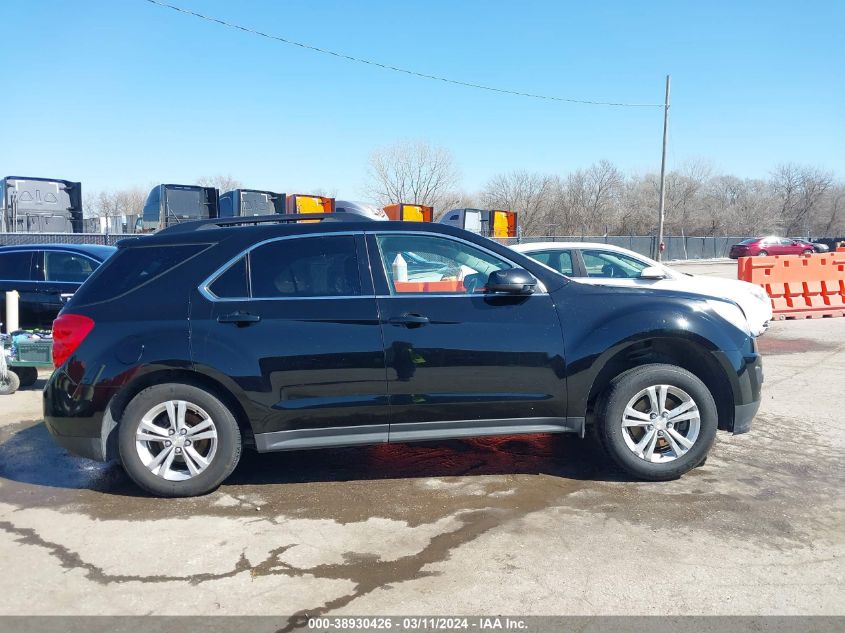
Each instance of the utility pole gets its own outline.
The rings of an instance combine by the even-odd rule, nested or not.
[[[655,246],[655,259],[661,262],[662,256],[661,245],[664,239],[665,201],[665,178],[666,160],[668,140],[668,128],[670,101],[670,86],[671,76],[667,74],[666,79],[664,109],[663,140],[662,145],[662,154],[659,189],[659,211],[658,234],[657,244]]]

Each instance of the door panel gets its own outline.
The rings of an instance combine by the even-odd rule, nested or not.
[[[231,272],[208,286],[210,290],[233,295],[231,301],[198,291],[192,309],[192,355],[198,369],[233,381],[242,397],[254,429],[259,450],[387,441],[388,415],[383,347],[375,298],[368,280],[355,287],[337,280],[342,271],[359,278],[363,269],[355,258],[364,245],[351,235],[343,236],[352,252],[333,253],[334,237],[281,240],[256,248],[243,267],[236,261]],[[252,283],[252,297],[235,297],[248,293],[245,283],[239,291],[236,280],[248,270]],[[275,250],[261,254],[260,249],[270,247]],[[272,292],[286,296],[269,297]]]
[[[564,361],[561,332],[550,296],[538,295],[525,298],[504,298],[481,296],[449,296],[379,297],[384,335],[388,391],[391,407],[391,423],[565,416]],[[400,319],[407,314],[425,316],[429,321],[424,325],[402,324]]]
[[[565,368],[562,332],[552,299],[542,291],[530,296],[485,295],[481,289],[472,293],[467,289],[483,286],[486,276],[479,285],[473,278],[488,273],[495,262],[468,257],[460,267],[463,279],[454,279],[456,264],[433,248],[410,241],[406,247],[381,245],[374,236],[367,236],[374,278],[378,292],[378,305],[384,335],[388,393],[391,409],[391,438],[401,440],[514,431],[517,421],[558,428],[566,417]],[[407,274],[425,278],[415,282],[393,281],[385,271],[384,261],[392,262],[399,251],[407,261],[422,262],[440,261],[441,269],[419,264]],[[511,267],[510,263],[502,263],[497,269]],[[443,235],[436,238],[452,241]]]

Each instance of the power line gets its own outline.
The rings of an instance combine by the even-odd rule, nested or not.
[[[664,104],[648,103],[605,102],[600,101],[576,99],[522,92],[438,76],[415,71],[326,49],[278,36],[230,22],[157,0],[143,0],[149,3],[226,27],[298,47],[304,49],[379,68],[425,79],[438,81],[450,84],[504,94],[543,100],[588,105],[619,107],[664,107]]]

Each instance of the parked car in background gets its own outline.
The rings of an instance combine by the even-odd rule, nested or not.
[[[494,435],[595,432],[610,457],[630,475],[647,480],[673,479],[703,463],[719,430],[747,432],[761,401],[762,361],[742,311],[731,301],[661,289],[577,283],[507,247],[461,229],[434,223],[370,221],[347,214],[330,213],[185,223],[169,227],[152,236],[129,238],[64,307],[54,327],[54,372],[44,389],[44,420],[55,441],[75,454],[101,460],[118,458],[137,485],[159,496],[186,496],[207,493],[225,480],[237,465],[243,446],[260,452]],[[410,260],[426,270],[424,280],[409,278]]]
[[[772,317],[771,299],[761,287],[744,281],[693,275],[679,272],[639,254],[623,248],[601,243],[571,242],[542,242],[513,245],[513,249],[525,254],[563,274],[584,283],[674,290],[709,296],[721,297],[736,302],[745,314],[752,332],[756,337],[765,332]]]
[[[730,258],[735,259],[742,257],[776,255],[812,254],[816,251],[814,244],[802,239],[783,238],[774,236],[757,238],[750,238],[732,246],[729,253]]]
[[[113,246],[57,244],[38,244],[0,247],[0,315],[5,315],[5,291],[16,290],[20,293],[19,306],[19,324],[21,328],[50,329],[66,298],[73,294],[90,275],[118,249]]]

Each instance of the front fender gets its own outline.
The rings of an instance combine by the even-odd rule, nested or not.
[[[703,298],[678,292],[663,292],[647,289],[591,286],[586,284],[571,283],[555,292],[554,297],[563,329],[567,362],[568,416],[582,416],[586,414],[593,385],[608,364],[627,350],[634,354],[647,354],[650,343],[657,341],[671,347],[675,342],[680,353],[692,346],[711,355],[715,352],[723,352],[735,357],[753,346],[753,339],[708,310]],[[726,379],[732,381],[720,363]]]

